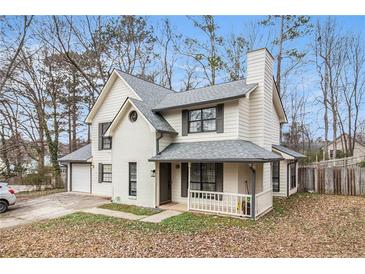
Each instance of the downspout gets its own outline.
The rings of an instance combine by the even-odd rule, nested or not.
[[[160,139],[162,139],[164,135],[162,134],[164,133],[160,133],[160,136],[156,138],[156,154],[160,154],[159,147],[159,143]]]
[[[251,206],[251,213],[252,211],[251,218],[254,220],[256,220],[256,214],[255,210],[256,204],[256,170],[254,164],[250,164],[249,167],[251,169],[252,173],[252,177],[251,192],[252,197]]]

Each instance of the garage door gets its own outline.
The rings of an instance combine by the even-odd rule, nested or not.
[[[72,186],[71,190],[73,191],[80,192],[86,192],[90,193],[90,165],[88,164],[72,164]]]

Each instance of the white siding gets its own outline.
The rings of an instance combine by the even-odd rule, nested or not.
[[[297,162],[296,167],[296,187],[292,189],[289,190],[289,195],[295,194],[297,192],[298,184],[298,169],[299,167]],[[291,174],[288,175],[291,176]],[[290,188],[290,185],[289,186]]]
[[[155,177],[151,177],[151,171],[155,169],[155,163],[147,161],[155,154],[155,132],[152,131],[149,125],[141,115],[139,115],[137,121],[133,123],[128,118],[126,114],[121,120],[117,128],[113,134],[113,150],[112,154],[113,172],[112,178],[113,182],[113,201],[120,203],[151,207],[156,207],[156,201],[155,199],[156,195],[155,188],[156,184]],[[137,162],[137,197],[129,197],[129,162]],[[128,108],[127,113],[134,109],[131,107]]]
[[[250,111],[250,137],[251,141],[270,150],[271,150],[272,140],[271,132],[273,112],[273,68],[272,70],[273,63],[273,59],[269,53],[264,49],[247,53],[247,84],[257,83],[258,87],[253,91],[249,97]]]
[[[224,163],[223,172],[223,192],[230,193],[238,193],[238,168],[239,164],[237,163]]]
[[[278,113],[273,103],[273,109],[272,122],[271,126],[272,136],[271,134],[272,140],[272,144],[280,144],[280,123]]]
[[[98,183],[98,163],[108,164],[112,164],[111,157],[112,150],[98,150],[98,124],[105,122],[111,122],[114,117],[117,113],[128,96],[135,97],[134,93],[121,79],[117,78],[113,84],[102,104],[95,116],[92,123],[90,130],[91,130],[91,139],[93,160],[92,162],[93,166],[92,171],[92,193],[100,195],[112,196],[112,183]],[[114,137],[113,139],[113,150],[114,148]]]
[[[239,139],[248,140],[250,139],[250,134],[249,130],[250,124],[249,118],[250,120],[250,102],[248,98],[243,98],[239,99],[239,106],[238,104],[239,110],[239,125],[238,123],[239,131]]]
[[[166,147],[172,143],[174,139],[174,135],[166,134],[164,134],[162,138],[159,141],[159,148],[160,152],[166,148]]]
[[[273,195],[276,196],[287,196],[287,165],[288,161],[287,160],[283,160],[281,161],[280,162],[280,174],[279,172],[280,187],[279,192],[273,192]]]
[[[222,133],[211,132],[201,133],[193,133],[186,136],[182,136],[182,110],[172,110],[164,112],[163,115],[167,121],[179,134],[174,138],[173,142],[187,142],[206,141],[219,140],[234,139],[238,139],[238,100],[237,100],[224,103],[224,132]],[[201,105],[190,109],[195,109],[208,107],[213,105]]]
[[[272,142],[273,106],[273,59],[266,49],[262,49],[253,52],[249,52],[247,56],[247,84],[257,83],[258,87],[251,94],[249,98],[250,108],[250,123],[249,132],[250,140],[258,145],[263,147],[271,151]],[[269,190],[272,188],[271,167],[270,163],[265,163],[263,166],[263,191]]]

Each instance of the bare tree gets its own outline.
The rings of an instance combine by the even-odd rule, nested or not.
[[[246,56],[248,49],[248,44],[246,40],[243,35],[238,35],[232,34],[229,39],[225,43],[225,50],[227,55],[225,63],[225,67],[228,73],[228,79],[232,81],[242,79],[244,78],[246,70],[245,71],[246,63]]]
[[[193,23],[194,27],[201,31],[202,31],[207,40],[192,38],[185,38],[185,44],[186,48],[180,50],[181,54],[190,58],[196,62],[202,73],[202,78],[206,81],[208,85],[214,85],[217,81],[218,73],[223,69],[224,65],[223,59],[220,50],[223,44],[223,37],[218,34],[219,27],[215,21],[214,16],[206,15],[199,18],[193,17],[188,17]]]
[[[325,134],[324,159],[327,159],[328,136],[329,130],[329,110],[332,114],[332,128],[333,140],[336,140],[337,136],[338,116],[338,98],[340,83],[340,79],[343,67],[344,51],[344,40],[338,31],[336,23],[333,19],[329,18],[324,22],[322,23],[317,21],[314,45],[317,72],[320,78],[320,83],[322,94],[320,101],[322,102],[324,109],[324,124]],[[336,158],[336,154],[337,146],[334,141],[333,158]]]
[[[345,46],[343,67],[347,69],[342,70],[341,81],[341,85],[339,97],[341,103],[340,108],[342,104],[345,115],[343,115],[341,109],[338,113],[338,118],[340,129],[345,140],[343,146],[345,149],[345,153],[349,156],[353,156],[354,147],[359,125],[359,121],[360,109],[363,102],[363,98],[365,85],[365,76],[364,72],[365,66],[365,49],[363,46],[363,41],[359,35],[350,35],[346,40]],[[347,129],[345,128],[347,123]]]
[[[163,21],[162,26],[160,30],[160,34],[157,38],[158,45],[160,46],[160,51],[159,57],[161,69],[158,70],[162,71],[159,74],[159,84],[164,86],[170,89],[173,89],[173,82],[175,74],[176,67],[177,61],[177,53],[180,46],[180,41],[181,35],[176,34],[176,30],[174,30],[169,19],[165,18]]]
[[[276,74],[277,72],[276,80],[278,87],[279,94],[284,97],[282,93],[281,86],[281,79],[284,73],[286,74],[299,64],[301,63],[304,56],[305,56],[305,52],[299,51],[296,47],[288,46],[289,42],[309,33],[311,29],[310,18],[311,17],[305,16],[278,15],[274,16],[269,16],[260,22],[265,26],[273,26],[278,27],[278,33],[277,38],[273,39],[273,44],[277,46],[277,65]],[[283,60],[288,58],[289,60],[288,64],[284,71],[282,70]]]

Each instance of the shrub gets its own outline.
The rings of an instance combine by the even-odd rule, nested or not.
[[[34,173],[25,175],[21,180],[22,184],[29,185],[46,185],[51,184],[52,180],[52,173],[48,167],[47,167],[42,170],[38,171],[38,173]]]
[[[360,161],[362,162],[357,163],[357,166],[362,167],[362,168],[365,167],[365,161]]]

